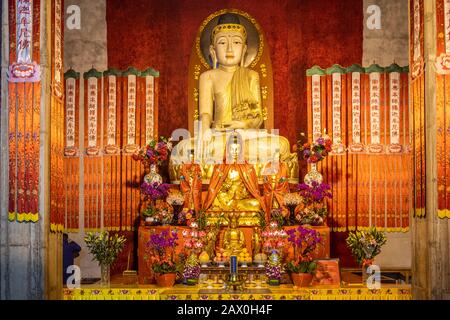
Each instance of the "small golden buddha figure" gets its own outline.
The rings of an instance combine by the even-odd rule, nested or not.
[[[250,211],[248,212],[260,211],[261,207],[260,202],[252,196],[246,187],[239,172],[234,167],[228,171],[228,175],[216,197],[212,205],[212,210],[235,211]],[[234,163],[237,162],[241,154],[242,150],[240,145],[235,137],[233,145],[231,143],[229,150]]]
[[[242,230],[238,229],[238,219],[239,215],[231,213],[229,216],[229,225],[227,229],[224,234],[223,241],[223,248],[229,255],[238,255],[245,247],[245,236]]]

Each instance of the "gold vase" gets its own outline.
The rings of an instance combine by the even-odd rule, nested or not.
[[[318,184],[322,183],[323,179],[322,175],[317,171],[317,164],[315,163],[311,163],[311,170],[305,175],[304,180],[305,183],[311,186],[313,182],[317,182]]]

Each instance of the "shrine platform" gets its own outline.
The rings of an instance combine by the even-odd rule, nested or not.
[[[142,285],[136,283],[130,284],[125,284],[124,278],[120,276],[112,279],[111,288],[102,288],[98,284],[84,285],[79,289],[63,289],[63,299],[66,300],[412,300],[412,294],[411,286],[408,284],[388,284],[382,283],[380,289],[374,290],[369,289],[361,284],[360,277],[349,274],[343,276],[343,280],[345,279],[340,287],[315,287],[299,288],[295,287],[291,284],[283,284],[279,286],[266,286],[262,288],[254,288],[241,292],[227,292],[222,289],[214,289],[197,286],[187,286],[182,284],[178,284],[170,288],[162,288],[152,284]]]
[[[371,290],[361,285],[348,287],[334,288],[295,288],[291,285],[284,285],[267,289],[270,291],[260,292],[256,290],[245,292],[213,292],[207,293],[197,287],[190,287],[183,285],[177,285],[172,288],[161,288],[154,285],[144,285],[136,287],[117,287],[113,286],[107,289],[98,287],[84,287],[80,289],[63,289],[63,300],[412,300],[411,286],[407,285],[397,285],[383,286],[377,290]]]

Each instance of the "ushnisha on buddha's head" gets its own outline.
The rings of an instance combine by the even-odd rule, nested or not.
[[[221,65],[226,67],[239,66],[243,66],[247,47],[247,33],[245,27],[241,24],[237,15],[230,13],[226,13],[219,17],[217,26],[213,30],[211,36],[210,52],[213,62],[214,69],[217,67],[217,62]]]

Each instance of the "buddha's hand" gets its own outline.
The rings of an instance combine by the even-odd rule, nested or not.
[[[247,124],[245,121],[241,121],[233,120],[234,121],[224,122],[222,124],[223,130],[232,129],[245,129],[247,128]]]

